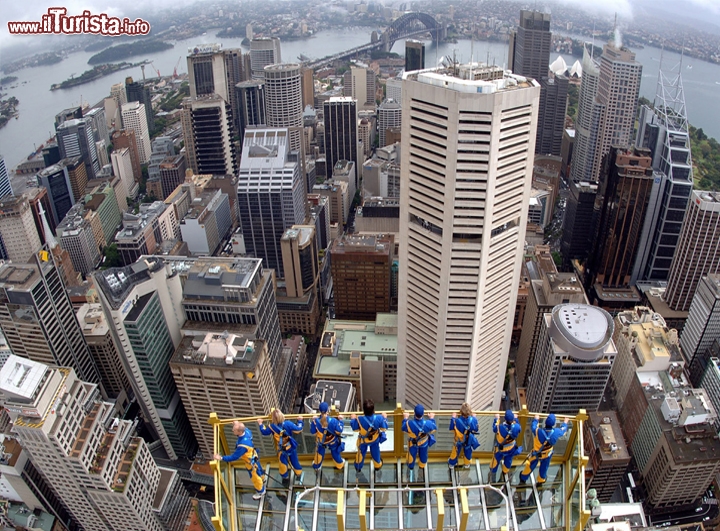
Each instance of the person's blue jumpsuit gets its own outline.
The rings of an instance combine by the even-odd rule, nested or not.
[[[326,449],[329,449],[333,460],[337,469],[342,469],[345,462],[340,454],[344,451],[344,444],[341,438],[344,426],[344,421],[327,415],[328,409],[328,404],[324,402],[320,404],[319,410],[321,414],[321,418],[313,418],[310,425],[310,431],[316,438],[316,451],[312,466],[316,470],[321,469],[325,455]],[[322,417],[326,417],[327,426],[323,428],[322,423]]]
[[[264,473],[252,440],[252,433],[247,427],[243,435],[238,437],[236,444],[236,448],[233,454],[227,456],[223,456],[222,460],[226,462],[231,462],[239,459],[243,462],[252,482],[253,486],[258,494],[264,494],[265,490],[263,479]]]
[[[424,407],[419,404],[415,407],[413,419],[403,419],[402,424],[402,431],[408,433],[408,452],[406,458],[408,469],[413,470],[416,461],[418,461],[420,469],[424,469],[428,460],[428,449],[436,443],[434,434],[437,429],[436,421],[432,418],[424,419]]]
[[[514,413],[510,409],[505,412],[505,422],[501,423],[497,417],[493,423],[493,431],[495,434],[494,452],[490,468],[491,475],[494,476],[500,463],[502,463],[502,471],[507,474],[512,466],[513,457],[522,452],[522,447],[516,446],[516,440],[520,434],[521,430],[521,426],[515,419]]]
[[[472,452],[480,446],[475,435],[479,432],[477,419],[473,416],[461,416],[450,419],[449,430],[454,432],[454,442],[448,462],[449,467],[455,467],[458,463],[458,458],[462,456],[464,465],[469,466],[472,459]]]
[[[524,469],[520,476],[521,483],[525,483],[532,472],[540,461],[539,476],[537,480],[537,485],[546,482],[548,469],[553,452],[553,448],[559,439],[564,436],[568,429],[567,423],[563,422],[558,428],[554,428],[556,421],[555,414],[550,414],[546,419],[544,428],[539,428],[539,419],[534,419],[531,424],[531,431],[533,435],[533,447],[528,460]]]
[[[264,424],[259,425],[260,432],[267,437],[272,434],[278,455],[278,468],[280,473],[283,478],[289,478],[289,468],[290,466],[298,477],[302,474],[302,468],[298,460],[297,447],[298,445],[293,436],[294,433],[301,433],[303,429],[303,420],[300,418],[297,424],[285,419],[282,425],[274,424],[270,424],[266,427]]]
[[[355,462],[355,468],[359,473],[362,469],[366,454],[369,448],[375,469],[380,469],[383,464],[380,451],[380,444],[386,440],[386,436],[385,432],[388,427],[386,419],[381,414],[375,414],[371,416],[359,416],[355,419],[351,419],[351,426],[353,430],[359,432]]]

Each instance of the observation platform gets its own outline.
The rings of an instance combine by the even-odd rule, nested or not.
[[[263,437],[258,431],[257,418],[218,419],[213,413],[209,421],[213,425],[215,452],[225,455],[231,454],[237,437],[231,431],[233,421],[240,420],[253,432],[253,441],[267,475],[265,496],[258,501],[251,498],[255,492],[242,462],[210,461],[215,483],[215,514],[212,521],[217,531],[264,530],[310,531],[349,530],[423,530],[582,531],[590,518],[590,512],[585,509],[585,466],[588,460],[583,454],[582,422],[588,419],[584,409],[570,419],[568,432],[555,446],[546,482],[540,486],[536,483],[538,467],[525,485],[519,485],[519,476],[532,444],[530,425],[534,415],[524,408],[517,413],[523,430],[518,442],[525,448],[515,459],[508,478],[499,469],[493,482],[489,476],[489,464],[492,457],[494,412],[477,412],[480,448],[473,453],[473,462],[468,469],[459,466],[452,470],[446,465],[454,435],[448,429],[452,411],[435,411],[437,443],[430,449],[428,467],[424,470],[409,471],[405,464],[406,440],[401,428],[404,410],[399,406],[393,411],[387,411],[387,440],[381,446],[383,468],[373,472],[369,452],[362,473],[357,474],[353,465],[358,435],[350,429],[349,413],[343,413],[345,421],[344,435],[346,464],[342,470],[336,470],[328,450],[321,472],[317,473],[311,467],[316,440],[309,432],[309,415],[287,415],[286,419],[294,421],[301,416],[305,419],[304,432],[296,437],[300,461],[303,467],[302,483],[297,482],[292,471],[289,480],[283,481],[278,471],[277,460],[271,437]]]

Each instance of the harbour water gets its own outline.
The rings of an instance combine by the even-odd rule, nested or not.
[[[12,74],[19,79],[11,85],[16,88],[3,87],[3,92],[20,100],[18,119],[10,121],[0,132],[0,154],[4,157],[8,168],[14,168],[54,133],[54,116],[62,110],[82,102],[94,104],[109,95],[111,84],[122,82],[128,76],[141,80],[142,73],[139,67],[121,71],[86,84],[64,90],[49,91],[50,85],[64,81],[72,75],[77,76],[92,67],[86,61],[96,52],[79,52],[70,55],[60,63],[48,66],[24,69]],[[682,70],[689,121],[697,127],[702,127],[709,136],[720,138],[720,66],[685,57]],[[282,42],[282,59],[286,62],[296,62],[299,54],[315,59],[369,42],[371,29],[363,27],[323,31],[308,39]],[[203,43],[221,42],[224,48],[241,47],[241,38],[219,39],[209,32],[205,35],[176,42],[172,49],[144,56],[133,57],[125,60],[136,63],[148,58],[153,64],[145,66],[145,76],[154,77],[156,69],[163,75],[170,75],[177,64],[179,73],[187,72],[186,59],[188,48]],[[503,43],[462,40],[457,43],[441,43],[437,48],[433,42],[427,42],[426,65],[430,66],[444,55],[455,56],[458,60],[469,61],[471,56],[477,61],[487,61],[499,65],[507,64],[507,44]],[[643,65],[642,95],[653,100],[656,90],[661,49],[648,47],[636,51],[638,59]],[[664,70],[679,63],[680,55],[666,52],[663,57]],[[393,51],[403,54],[403,42],[396,43]],[[577,58],[565,56],[566,61],[570,66]],[[551,61],[559,55],[552,52]]]

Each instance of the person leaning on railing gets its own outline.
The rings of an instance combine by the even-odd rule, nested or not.
[[[289,469],[291,467],[299,481],[302,474],[302,467],[299,462],[297,451],[298,444],[292,435],[298,433],[302,433],[303,429],[303,420],[301,416],[296,423],[286,420],[284,414],[277,408],[272,411],[271,416],[272,422],[266,427],[260,417],[257,420],[260,432],[265,436],[273,436],[274,442],[278,457],[278,468],[282,478],[289,479]]]
[[[379,445],[388,439],[385,433],[388,427],[386,419],[387,413],[375,414],[374,402],[370,399],[366,399],[363,403],[363,416],[358,417],[354,414],[351,415],[351,426],[353,430],[359,432],[358,439],[358,447],[355,460],[355,467],[357,472],[361,471],[364,464],[365,456],[369,448],[371,455],[375,470],[379,470],[383,465]]]
[[[520,476],[520,483],[525,484],[530,475],[539,462],[540,463],[539,476],[536,483],[540,485],[546,481],[550,461],[553,454],[553,448],[559,439],[564,436],[568,429],[568,424],[569,418],[565,417],[563,423],[557,428],[555,428],[556,419],[555,415],[551,413],[546,419],[544,428],[539,427],[540,418],[537,414],[531,424],[531,432],[533,435],[533,448],[526,460],[526,464],[524,469]]]
[[[264,477],[264,472],[260,463],[257,452],[254,447],[252,439],[252,433],[242,422],[234,421],[232,431],[238,437],[235,450],[232,455],[224,456],[217,454],[213,455],[215,460],[229,462],[240,460],[244,463],[256,492],[252,499],[259,500],[265,492]]]
[[[506,475],[511,469],[514,456],[522,452],[522,447],[516,446],[516,441],[521,431],[521,427],[515,414],[510,410],[506,410],[504,417],[504,422],[501,422],[499,414],[496,414],[493,424],[493,432],[495,433],[494,452],[490,467],[490,482],[495,482],[495,475],[499,465],[502,464],[502,470]]]
[[[449,426],[449,430],[454,432],[454,442],[448,462],[449,468],[454,468],[458,463],[458,458],[463,459],[464,468],[469,468],[472,457],[472,452],[480,446],[476,436],[479,430],[477,419],[473,413],[468,403],[463,403],[458,414],[453,412]]]
[[[428,414],[428,420],[424,419],[424,406],[421,404],[417,404],[414,409],[414,419],[409,419],[409,413],[404,411],[402,425],[402,431],[408,433],[408,452],[406,458],[407,468],[412,471],[417,460],[420,469],[424,469],[428,460],[428,451],[431,446],[435,444],[435,438],[434,433],[438,429],[432,412]]]
[[[341,455],[345,445],[342,441],[342,434],[344,426],[343,416],[339,414],[337,418],[330,417],[328,413],[329,407],[326,402],[322,402],[319,406],[320,417],[314,417],[310,424],[310,431],[316,438],[316,450],[312,466],[317,472],[322,466],[326,450],[329,449],[336,468],[340,470],[344,467],[345,461]]]

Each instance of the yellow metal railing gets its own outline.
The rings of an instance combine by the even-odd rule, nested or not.
[[[583,441],[582,426],[588,417],[583,409],[576,416],[570,416],[570,426],[565,437],[556,444],[551,463],[564,467],[564,531],[582,531],[589,520],[591,514],[585,507],[585,489],[584,472],[588,459],[583,453]],[[235,469],[239,466],[245,470],[239,462],[227,463],[212,460],[210,464],[213,471],[215,483],[216,512],[212,520],[217,531],[241,531],[237,515]],[[404,410],[398,403],[396,409],[387,413],[388,428],[387,432],[388,440],[380,446],[383,460],[403,460],[406,452],[405,434],[401,430]],[[213,426],[214,451],[227,456],[235,445],[235,437],[231,431],[233,421],[241,421],[254,431],[258,417],[220,419],[212,413],[208,422]],[[495,489],[490,485],[465,485],[456,487],[412,488],[416,491],[438,491],[436,508],[438,529],[442,525],[446,513],[441,493],[450,490],[458,490],[460,513],[459,529],[466,528],[468,515],[467,489]],[[447,460],[454,437],[448,427],[452,411],[435,411],[435,419],[438,425],[437,442],[429,452],[430,461]],[[482,446],[472,454],[482,465],[487,465],[492,458],[493,442],[492,423],[497,412],[476,412],[480,430],[477,436]],[[307,493],[318,489],[337,491],[337,528],[343,531],[347,491],[358,490],[360,494],[359,518],[362,529],[367,529],[366,512],[362,507],[369,489],[345,489],[333,487],[313,487],[300,494],[291,510],[297,511],[297,501]],[[522,454],[515,458],[514,466],[521,464],[532,446],[531,422],[534,416],[524,407],[517,414],[522,430],[518,444],[525,446]],[[314,456],[315,439],[306,428],[302,434],[297,436],[299,460],[303,466],[310,465]],[[270,437],[254,437],[254,442],[264,466],[274,464],[278,461]],[[349,428],[350,413],[344,413],[346,434],[344,458],[352,462],[356,449],[356,440]],[[309,419],[311,415],[287,414],[285,419],[294,420],[300,418]],[[295,522],[296,529],[301,529],[296,515]],[[383,490],[403,490],[383,486]],[[332,410],[331,414],[336,417],[339,412]],[[558,424],[563,418],[558,414]],[[541,421],[547,416],[541,414]]]

